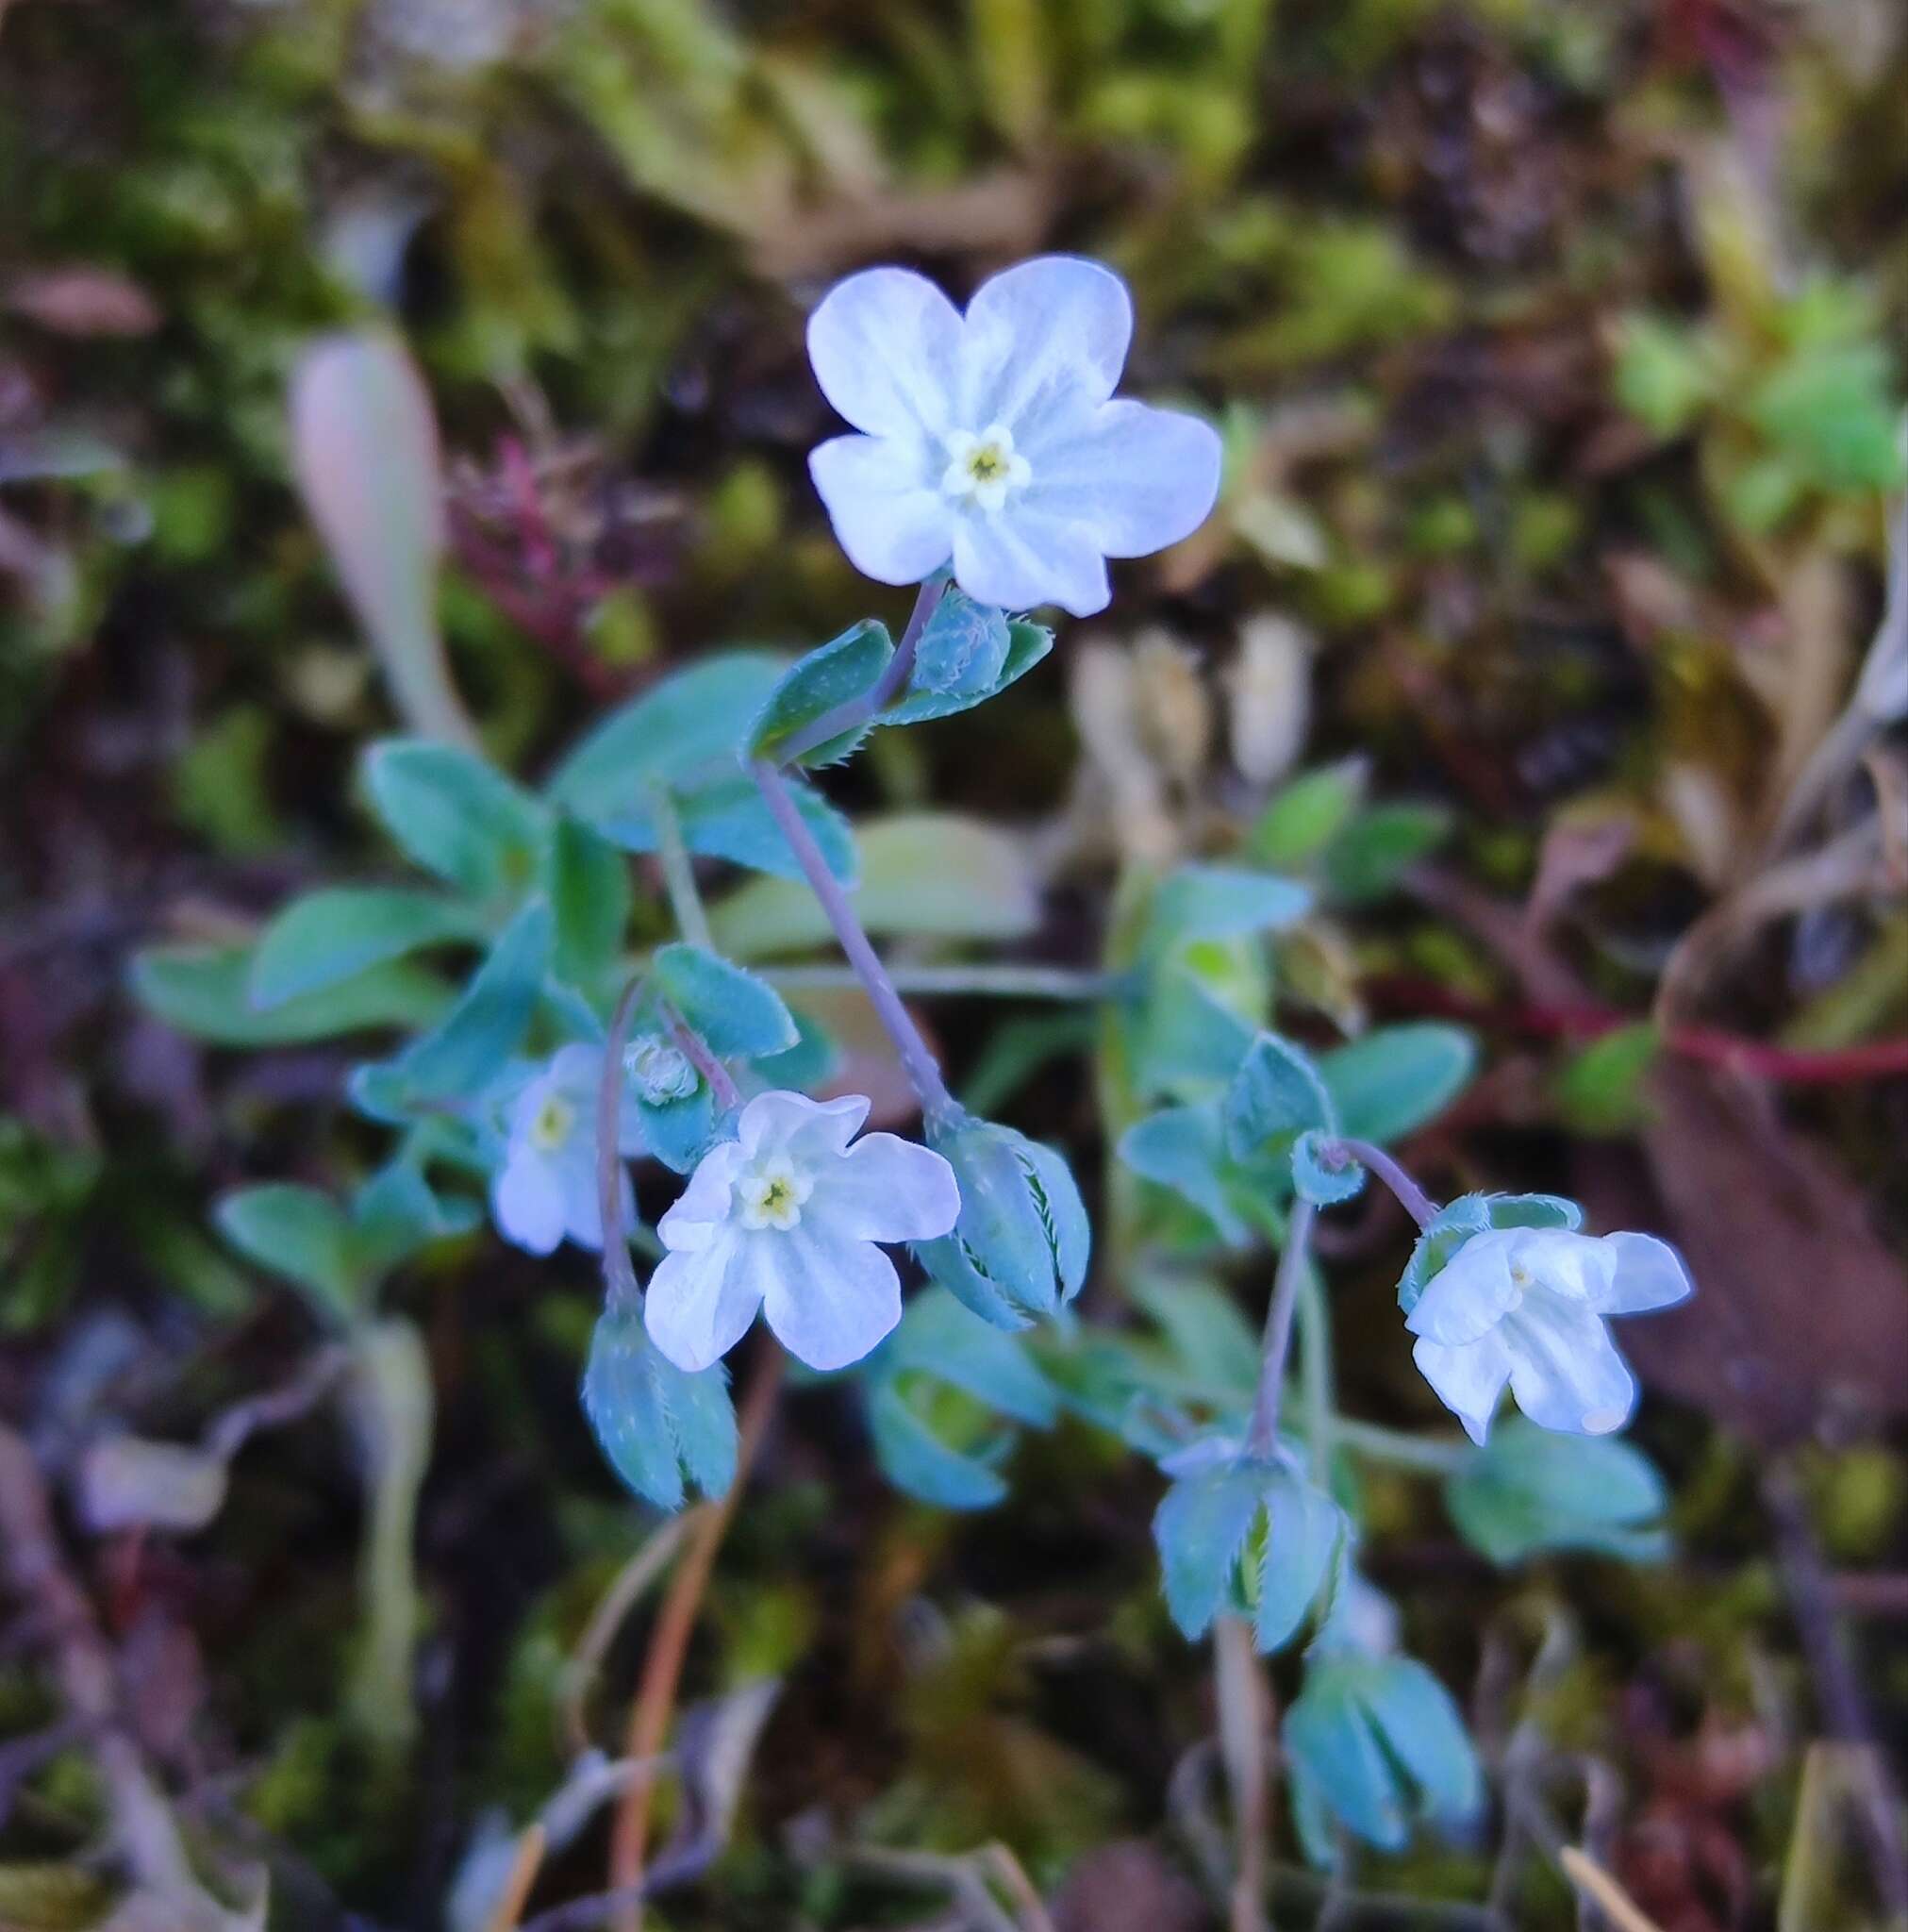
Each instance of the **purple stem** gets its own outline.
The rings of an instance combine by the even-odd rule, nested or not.
[[[1389,1155],[1369,1141],[1352,1138],[1338,1138],[1332,1146],[1349,1160],[1354,1160],[1375,1173],[1421,1228],[1429,1227],[1440,1210],[1437,1206],[1401,1165]]]
[[[797,858],[844,953],[864,988],[879,1020],[896,1048],[925,1116],[931,1117],[958,1111],[937,1062],[882,964],[839,882],[835,877],[801,814],[781,771],[766,760],[755,760],[749,768],[771,813]]]
[[[1301,1200],[1293,1205],[1264,1328],[1261,1369],[1252,1415],[1244,1441],[1244,1454],[1258,1460],[1270,1459],[1276,1449],[1285,1372],[1300,1284],[1306,1266],[1316,1209],[1311,1203]]]
[[[786,768],[818,747],[871,721],[904,691],[911,675],[920,637],[948,587],[948,578],[938,574],[921,585],[914,607],[894,653],[871,690],[829,709],[779,748],[779,760]]]

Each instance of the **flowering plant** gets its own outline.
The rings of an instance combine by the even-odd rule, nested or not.
[[[1603,1324],[1687,1295],[1681,1260],[1647,1235],[1585,1236],[1570,1202],[1473,1194],[1438,1208],[1388,1148],[1437,1115],[1470,1079],[1476,1052],[1462,1030],[1431,1022],[1372,1028],[1318,1052],[1274,1029],[1269,956],[1353,874],[1331,864],[1358,804],[1310,779],[1275,803],[1286,871],[1244,855],[1128,868],[1101,972],[956,965],[916,977],[916,992],[1025,993],[1093,1008],[1101,1041],[1109,1212],[1097,1274],[1089,1213],[1067,1155],[959,1100],[867,924],[874,850],[809,776],[851,758],[874,731],[923,725],[992,700],[1054,648],[1041,606],[1089,615],[1109,601],[1106,559],[1145,557],[1192,534],[1219,494],[1220,440],[1203,419],[1114,397],[1134,325],[1124,284],[1094,262],[1044,257],[986,281],[963,312],[917,274],[882,268],[848,277],[816,307],[807,334],[817,382],[855,432],[821,442],[809,466],[843,548],[867,575],[920,588],[900,638],[869,618],[802,656],[732,650],[679,669],[604,719],[532,789],[478,752],[441,680],[423,680],[438,730],[372,748],[364,790],[384,827],[428,884],[323,890],[288,907],[253,946],[152,953],[141,970],[147,1001],[180,1025],[240,1043],[383,1027],[400,1043],[351,1075],[353,1106],[390,1134],[390,1158],[348,1204],[276,1184],[240,1191],[220,1210],[233,1241],[298,1286],[355,1356],[368,1413],[416,1389],[423,1350],[374,1297],[387,1274],[435,1243],[469,1239],[482,1195],[504,1239],[539,1257],[567,1244],[599,1255],[606,1293],[584,1371],[583,1404],[614,1467],[636,1494],[664,1511],[743,1481],[753,1439],[737,1425],[725,1361],[762,1313],[753,1388],[771,1391],[779,1349],[857,1388],[874,1457],[899,1489],[946,1508],[998,1501],[1017,1432],[1072,1413],[1156,1464],[1165,1487],[1154,1523],[1167,1606],[1184,1633],[1271,1653],[1305,1639],[1303,1685],[1286,1726],[1299,1828],[1321,1858],[1348,1833],[1389,1845],[1474,1809],[1480,1776],[1461,1719],[1360,1574],[1360,1461],[1397,1463],[1445,1482],[1458,1528],[1496,1561],[1560,1546],[1647,1555],[1662,1493],[1643,1457],[1604,1437],[1628,1421],[1636,1389]],[[1470,1438],[1408,1435],[1339,1412],[1316,1224],[1376,1180],[1421,1227],[1399,1290],[1415,1361]],[[921,1138],[869,1131],[871,1098],[839,1091],[826,1017],[802,992],[846,985],[865,999],[906,1077]],[[383,1534],[364,1709],[405,1711],[414,1611]],[[1215,1274],[1279,1255],[1257,1341]],[[370,1457],[393,1522],[423,1463]],[[846,966],[766,965],[826,934]],[[901,863],[958,873],[977,832]],[[1545,1446],[1490,1422],[1506,1385]],[[716,907],[703,896],[718,868],[756,876]],[[666,1209],[642,1222],[629,1163]],[[348,585],[382,581],[346,558]],[[426,960],[464,964],[455,987]]]

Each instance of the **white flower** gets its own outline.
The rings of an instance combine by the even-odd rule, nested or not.
[[[1634,1376],[1607,1333],[1603,1317],[1666,1307],[1689,1296],[1693,1287],[1677,1251],[1657,1239],[1631,1232],[1597,1238],[1562,1230],[1510,1228],[1475,1234],[1428,1284],[1405,1322],[1417,1338],[1413,1358],[1442,1401],[1459,1416],[1472,1439],[1482,1444],[1506,1381],[1522,1412],[1544,1428],[1596,1436],[1622,1427],[1637,1396]]]
[[[688,1372],[704,1370],[738,1342],[761,1307],[771,1329],[794,1356],[817,1370],[838,1369],[866,1356],[897,1324],[902,1309],[896,1266],[876,1243],[928,1240],[948,1233],[958,1217],[961,1199],[953,1170],[941,1155],[890,1134],[874,1132],[849,1145],[869,1113],[870,1101],[853,1095],[821,1104],[790,1091],[772,1091],[752,1099],[739,1114],[737,1140],[718,1145],[699,1164],[683,1193],[657,1224],[668,1252],[653,1273],[646,1300],[647,1331],[664,1355]]]
[[[985,282],[963,313],[922,276],[892,266],[869,270],[837,284],[813,313],[807,329],[810,359],[826,398],[861,434],[833,438],[811,452],[810,470],[844,550],[861,572],[887,584],[919,583],[951,559],[958,585],[978,601],[1017,610],[1054,602],[1081,617],[1102,610],[1109,600],[1105,558],[1145,556],[1190,535],[1208,516],[1219,487],[1220,440],[1197,418],[1112,397],[1130,342],[1133,311],[1124,283],[1105,267],[1073,257],[1045,257],[1024,262]]]
[[[566,1237],[584,1246],[600,1249],[603,1239],[596,1168],[596,1112],[603,1058],[601,1048],[572,1043],[562,1048],[522,1087],[509,1107],[506,1160],[491,1186],[492,1211],[500,1231],[513,1243],[537,1254],[550,1254]],[[625,1089],[622,1103],[618,1151],[629,1157],[643,1151],[635,1101]],[[622,1177],[625,1219],[634,1213],[627,1174]]]

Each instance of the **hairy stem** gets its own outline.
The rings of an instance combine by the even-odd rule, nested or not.
[[[1438,1207],[1392,1156],[1369,1141],[1353,1138],[1340,1138],[1333,1143],[1336,1152],[1365,1166],[1377,1175],[1421,1228],[1429,1226],[1439,1211]]]
[[[1336,1437],[1335,1382],[1331,1316],[1319,1271],[1308,1257],[1299,1275],[1298,1305],[1301,1384],[1304,1406],[1309,1469],[1312,1480],[1321,1488],[1329,1487],[1331,1458]]]
[[[887,968],[890,979],[900,992],[920,996],[971,996],[1088,1003],[1117,996],[1126,985],[1120,975],[1057,966],[971,963],[943,966],[898,965]],[[761,975],[779,990],[831,989],[859,983],[851,969],[821,965],[762,968]]]
[[[793,763],[819,746],[867,724],[905,691],[913,669],[919,641],[928,620],[949,585],[946,576],[937,575],[921,585],[913,609],[891,658],[871,689],[829,709],[798,733],[779,750],[783,765]]]
[[[771,813],[790,846],[840,945],[897,1051],[925,1115],[951,1114],[956,1108],[937,1062],[873,948],[839,882],[836,878],[799,811],[782,772],[766,760],[755,760],[749,768]]]
[[[614,1310],[633,1309],[640,1305],[641,1294],[629,1256],[623,1215],[623,1164],[619,1145],[624,1054],[634,1010],[645,982],[645,975],[638,975],[625,986],[610,1019],[597,1096],[596,1129],[596,1177],[603,1241],[601,1261],[607,1307]]]
[[[1260,1374],[1244,1448],[1247,1456],[1268,1459],[1275,1452],[1286,1361],[1301,1283],[1309,1270],[1309,1248],[1316,1209],[1311,1203],[1300,1199],[1292,1209],[1265,1324]]]
[[[705,950],[713,950],[713,940],[673,798],[666,787],[653,787],[649,799],[657,837],[657,852],[671,910],[682,939]]]

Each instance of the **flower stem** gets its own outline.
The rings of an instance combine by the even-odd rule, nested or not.
[[[949,585],[946,576],[938,574],[921,585],[912,612],[892,656],[874,685],[866,691],[828,709],[779,748],[783,766],[794,763],[815,748],[871,722],[904,691],[911,676],[919,641],[928,620]]]
[[[904,1067],[925,1115],[951,1114],[957,1109],[937,1064],[863,929],[840,883],[837,880],[798,809],[782,772],[766,760],[755,760],[749,768],[772,817],[791,848],[841,947],[903,1061]]]
[[[1429,1226],[1440,1211],[1437,1206],[1394,1158],[1369,1141],[1353,1138],[1339,1138],[1334,1144],[1335,1150],[1346,1158],[1363,1164],[1377,1175],[1421,1228]]]
[[[720,1106],[727,1111],[740,1103],[740,1093],[727,1070],[703,1039],[667,1002],[662,1004],[672,1040],[707,1083]]]
[[[1468,1443],[1451,1439],[1417,1436],[1378,1424],[1337,1416],[1332,1424],[1337,1441],[1368,1459],[1432,1474],[1450,1474],[1464,1467],[1477,1453]]]
[[[658,785],[651,790],[650,804],[657,837],[657,850],[672,912],[682,939],[705,950],[713,950],[713,941],[705,911],[694,876],[692,860],[683,838],[680,817],[669,789]]]
[[[1317,1208],[1302,1199],[1294,1204],[1265,1323],[1260,1376],[1243,1449],[1248,1457],[1268,1460],[1275,1451],[1283,1394],[1285,1367],[1291,1338],[1294,1311],[1302,1279],[1308,1271],[1310,1238]]]
[[[1319,1270],[1308,1259],[1301,1272],[1298,1301],[1301,1385],[1304,1403],[1309,1468],[1313,1481],[1322,1489],[1329,1486],[1332,1454],[1337,1437],[1331,1316]]]
[[[622,1215],[623,1166],[620,1144],[623,1056],[636,1005],[648,978],[644,974],[631,977],[620,996],[608,1025],[597,1096],[596,1127],[596,1176],[603,1243],[601,1253],[606,1308],[619,1311],[640,1307],[641,1293],[630,1259]]]
[[[974,963],[945,966],[890,966],[887,970],[897,990],[906,994],[986,997],[1089,1003],[1119,995],[1125,984],[1120,975],[1056,966]],[[763,968],[762,976],[783,991],[840,987],[859,983],[855,974],[846,968],[819,965]]]

